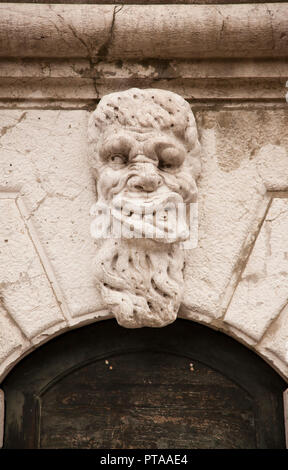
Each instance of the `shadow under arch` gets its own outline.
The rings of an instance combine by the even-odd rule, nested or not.
[[[113,320],[94,323],[62,334],[35,350],[19,362],[8,375],[1,385],[5,393],[6,411],[4,442],[6,448],[152,448],[285,448],[284,419],[282,393],[287,386],[283,379],[259,356],[227,335],[189,320],[180,319],[164,328],[124,329]]]

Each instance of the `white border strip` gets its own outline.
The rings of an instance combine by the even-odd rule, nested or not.
[[[283,392],[284,410],[284,421],[285,427],[286,443],[286,447],[288,450],[288,388]]]
[[[0,447],[1,449],[3,445],[4,435],[4,424],[5,408],[4,393],[1,389],[0,392]]]

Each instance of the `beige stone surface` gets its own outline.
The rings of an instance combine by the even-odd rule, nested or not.
[[[74,327],[104,318],[111,318],[111,313],[97,296],[91,265],[96,246],[90,237],[89,230],[91,219],[89,212],[95,201],[95,189],[87,158],[87,125],[90,112],[86,110],[24,109],[1,110],[0,169],[0,184],[5,197],[0,203],[9,208],[11,232],[17,227],[17,236],[14,243],[16,257],[7,256],[9,243],[4,241],[4,253],[12,267],[9,280],[3,272],[7,298],[10,308],[1,315],[1,377],[30,349],[64,330],[69,325]],[[279,197],[287,191],[287,109],[245,109],[239,105],[237,109],[208,110],[196,108],[194,112],[203,149],[202,172],[199,182],[199,246],[188,254],[185,270],[184,302],[180,315],[195,321],[199,321],[224,331],[254,348],[284,376],[288,377],[286,347],[288,335],[287,326],[287,313],[275,314],[272,324],[259,314],[257,321],[264,336],[257,346],[258,339],[251,336],[251,324],[245,321],[236,331],[222,320],[229,305],[245,264],[249,262],[249,257],[267,207],[267,191],[281,192]],[[274,253],[279,260],[286,234],[280,235],[284,221],[281,216],[273,222],[273,236],[280,247]],[[272,290],[278,282],[285,290],[284,276],[277,269],[277,262],[270,257],[271,272],[276,269],[274,278],[270,275],[268,288],[272,291],[271,298],[278,302]],[[37,285],[37,291],[31,293],[32,284],[25,275],[26,270]],[[24,314],[16,307],[20,302],[27,307]],[[33,313],[44,321],[42,325],[33,320]],[[21,288],[14,287],[20,278]],[[37,253],[34,249],[36,239],[38,244]],[[17,208],[14,200],[18,193]],[[31,335],[31,343],[25,336]],[[18,257],[21,262],[16,269]],[[24,212],[20,200],[26,208]]]
[[[88,159],[87,131],[88,121],[100,98],[109,93],[122,91],[132,87],[169,90],[189,101],[196,120],[202,151],[202,172],[197,184],[199,191],[199,239],[197,248],[185,252],[185,269],[176,276],[184,295],[178,316],[203,323],[230,335],[256,352],[288,381],[288,66],[288,3],[284,2],[250,4],[241,0],[224,4],[200,5],[206,1],[186,0],[187,5],[160,4],[156,1],[140,4],[119,5],[100,0],[102,4],[60,5],[0,3],[0,378],[0,382],[20,359],[53,337],[70,329],[115,316],[115,294],[101,297],[96,287],[94,259],[96,251],[102,258],[115,252],[99,250],[100,242],[90,237],[90,208],[96,201],[96,189]],[[133,252],[135,264],[132,270],[126,244],[118,267],[130,269],[136,285],[147,276],[147,260]],[[168,263],[160,253],[154,259],[161,282]],[[4,394],[0,389],[0,448],[3,440]],[[288,447],[288,390],[284,394],[285,418]],[[183,267],[180,255],[175,268]]]
[[[285,104],[285,88],[288,77],[288,70],[286,61],[278,59],[251,59],[247,58],[226,60],[220,59],[161,60],[149,59],[138,61],[128,61],[125,57],[120,61],[108,61],[103,58],[92,63],[88,58],[63,59],[43,58],[36,60],[32,58],[23,60],[15,58],[1,58],[0,77],[0,99],[5,100],[1,103],[1,107],[8,107],[12,104],[7,98],[14,101],[13,106],[21,106],[21,102],[14,102],[19,99],[33,100],[33,106],[51,107],[51,101],[61,100],[62,106],[77,107],[86,106],[89,101],[112,92],[124,90],[131,87],[168,89],[177,93],[186,99],[201,100],[212,103],[216,100],[224,101],[235,100],[276,100]],[[38,103],[42,99],[50,100],[50,103]],[[94,102],[91,108],[95,108]]]
[[[286,198],[274,198],[269,208],[246,266],[242,274],[225,317],[224,321],[228,324],[237,329],[244,332],[255,342],[259,341],[266,330],[288,301],[288,197]]]
[[[0,55],[6,57],[89,57],[93,59],[101,57],[112,59],[141,59],[151,57],[158,59],[176,58],[233,57],[287,57],[287,5],[282,3],[233,5],[115,5],[27,5],[23,4],[13,5],[4,3],[0,5]]]
[[[288,154],[288,137],[283,134],[278,132],[276,137],[270,139],[270,143],[261,147],[257,153],[257,170],[265,185],[268,191],[286,191],[288,187],[288,174],[287,170]]]
[[[95,107],[94,100],[112,92],[123,90],[132,87],[170,89],[187,99],[200,100],[206,102],[240,100],[259,100],[285,103],[285,86],[288,79],[287,59],[287,5],[280,3],[249,5],[70,5],[2,4],[0,6],[0,105],[4,107],[15,105],[21,107],[23,99],[32,100],[34,106],[46,106]]]
[[[0,375],[3,376],[3,375],[19,357],[21,357],[25,350],[30,346],[30,342],[29,342],[8,312],[2,299],[0,307]]]
[[[12,56],[33,57],[79,57],[96,56],[101,48],[109,38],[113,15],[114,6],[88,6],[42,5],[37,4],[19,5],[11,5],[3,3],[0,6],[0,41],[2,48],[0,55],[6,57]],[[11,31],[14,33],[12,38]]]
[[[0,184],[5,188],[18,187],[27,208],[27,218],[32,222],[41,246],[47,255],[60,288],[64,293],[64,299],[60,300],[68,310],[67,315],[71,317],[101,309],[93,284],[92,275],[89,270],[91,258],[94,252],[94,245],[89,236],[90,217],[89,212],[95,199],[93,185],[87,161],[87,112],[32,111],[24,112],[6,111],[1,114],[3,134],[1,139],[0,156],[2,170]]]
[[[55,61],[50,60],[38,62],[25,60],[19,67],[19,60],[11,61],[3,60],[0,72],[0,90],[1,106],[8,107],[12,105],[7,99],[15,100],[26,99],[33,100],[33,106],[44,107],[51,106],[51,101],[60,101],[62,106],[77,107],[88,107],[90,101],[112,92],[124,90],[130,87],[152,87],[172,90],[187,99],[200,100],[207,102],[237,100],[275,100],[284,103],[285,96],[283,92],[288,77],[287,66],[278,60],[258,62],[248,60],[238,61],[228,65],[225,61],[217,65],[209,60],[203,61],[191,61],[183,64],[175,61],[159,62],[152,60],[141,63],[133,62],[120,63],[101,62],[91,65],[88,60]],[[49,100],[47,104],[38,102],[44,99]],[[21,106],[21,102],[16,102],[16,106]]]
[[[286,306],[282,310],[278,316],[272,323],[265,333],[262,339],[256,347],[256,351],[260,352],[263,357],[268,358],[269,362],[287,378],[288,376],[288,307],[286,302]]]
[[[4,303],[7,310],[14,320],[21,328],[27,338],[31,339],[38,335],[41,331],[58,323],[64,323],[64,318],[55,299],[53,291],[44,271],[37,253],[37,248],[33,244],[17,206],[14,198],[6,199],[2,197],[0,200],[0,227],[1,265],[0,269],[1,285],[1,295]]]
[[[281,151],[281,174],[288,175],[288,160],[282,156],[287,146],[287,133],[286,128],[287,110],[272,111],[254,110],[244,111],[227,110],[219,112],[203,111],[195,112],[203,151],[201,176],[198,183],[199,193],[199,243],[197,248],[191,252],[186,263],[185,277],[186,281],[183,315],[190,317],[189,310],[200,320],[206,322],[222,318],[232,295],[243,265],[247,260],[247,252],[258,230],[267,206],[265,201],[266,185],[266,178],[259,173],[258,166],[261,158],[258,154],[266,142],[282,144]],[[276,180],[280,170],[274,163],[274,154],[269,154],[269,177]]]
[[[151,5],[156,4],[192,4],[216,4],[220,2],[217,0],[145,0],[122,0],[121,4],[127,5],[131,4],[135,5],[136,4],[142,5],[143,4]],[[115,0],[61,0],[61,4],[85,4],[89,3],[106,4],[115,4]],[[57,0],[32,0],[31,3],[50,4],[56,4],[60,2]],[[247,3],[247,0],[226,0],[222,3],[227,3],[231,4],[236,3],[236,4]],[[15,2],[15,0],[9,0],[4,3],[28,3],[26,0],[18,0]],[[261,3],[261,0],[257,0],[252,3]],[[274,0],[270,3],[279,3]]]

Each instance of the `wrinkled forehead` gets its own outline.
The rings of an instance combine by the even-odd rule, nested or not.
[[[138,143],[142,143],[159,140],[170,142],[180,143],[185,146],[185,140],[179,136],[177,137],[173,131],[169,129],[156,129],[152,127],[145,127],[145,128],[137,126],[122,126],[119,124],[111,124],[102,129],[101,133],[99,135],[98,143],[100,146],[105,143],[109,141],[115,141],[124,139],[128,139],[132,142]]]

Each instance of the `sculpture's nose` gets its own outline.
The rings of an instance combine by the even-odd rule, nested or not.
[[[138,191],[151,192],[155,191],[159,187],[160,187],[162,183],[162,179],[159,174],[158,174],[154,164],[150,163],[138,163],[137,165],[138,175],[132,176],[128,181],[128,188],[133,191]],[[136,165],[135,168],[136,170]]]

